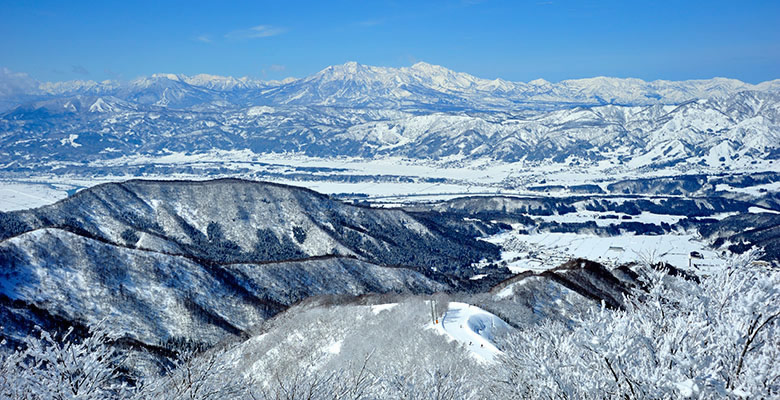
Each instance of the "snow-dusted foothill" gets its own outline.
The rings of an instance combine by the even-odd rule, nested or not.
[[[0,215],[0,313],[5,318],[3,337],[19,344],[35,325],[54,329],[71,324],[90,326],[105,320],[106,329],[152,354],[165,353],[163,348],[181,342],[210,346],[226,338],[246,335],[252,327],[306,298],[331,295],[358,296],[370,293],[431,293],[470,286],[471,263],[499,255],[496,247],[468,235],[402,211],[348,205],[305,189],[250,181],[224,180],[205,182],[171,182],[137,181],[103,185],[85,190],[51,206]],[[509,273],[496,270],[498,281]]]

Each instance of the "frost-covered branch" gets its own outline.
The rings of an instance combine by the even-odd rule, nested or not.
[[[15,351],[0,355],[0,398],[29,399],[78,399],[82,400],[120,398],[130,395],[130,390],[122,380],[119,368],[122,358],[110,344],[112,338],[98,326],[93,334],[83,338],[72,337],[73,332],[72,328],[60,336],[41,330],[38,336],[28,337],[23,347]]]
[[[503,345],[506,350],[496,371],[500,376],[496,391],[523,397],[548,397],[589,398],[593,397],[660,398],[696,396],[709,397],[747,396],[770,397],[780,395],[776,362],[780,347],[780,330],[777,322],[780,318],[780,271],[757,267],[747,259],[740,259],[731,266],[703,278],[700,283],[651,272],[647,275],[649,284],[646,294],[627,299],[625,311],[594,309],[578,324],[573,327],[554,323],[544,323],[509,337]],[[556,394],[544,394],[544,389]]]

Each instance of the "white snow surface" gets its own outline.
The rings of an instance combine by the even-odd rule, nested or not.
[[[493,361],[495,356],[502,352],[495,346],[495,338],[511,329],[509,325],[500,318],[478,307],[469,304],[458,302],[450,302],[448,310],[442,317],[437,327],[438,331],[457,341],[464,346],[479,360],[487,362]]]
[[[698,391],[698,387],[695,382],[691,379],[687,379],[676,384],[677,387],[680,392],[681,396],[688,398],[693,396]]]
[[[508,263],[508,267],[514,274],[526,271],[543,271],[557,266],[573,258],[579,257],[614,266],[631,262],[666,262],[678,268],[688,268],[690,262],[692,268],[706,269],[723,264],[725,260],[718,254],[692,234],[638,235],[629,234],[610,237],[603,237],[591,234],[544,232],[525,234],[520,234],[515,231],[511,231],[492,236],[487,240],[502,247],[502,259]],[[701,253],[704,258],[691,260],[689,254],[694,251]]]
[[[0,212],[34,208],[50,204],[67,197],[67,190],[73,188],[67,185],[59,185],[33,182],[11,181],[0,181]]]
[[[201,180],[228,177],[266,180],[279,183],[305,187],[325,194],[344,193],[359,193],[369,195],[368,200],[375,204],[399,205],[411,202],[450,199],[463,196],[496,195],[569,196],[573,194],[568,190],[546,193],[526,189],[540,184],[568,186],[582,184],[596,184],[604,188],[610,182],[629,179],[673,176],[682,172],[671,168],[644,170],[629,170],[604,159],[597,165],[570,165],[566,163],[531,163],[523,162],[507,163],[480,159],[466,162],[457,160],[416,160],[400,157],[380,157],[371,159],[356,157],[311,157],[300,154],[257,154],[248,150],[240,151],[211,150],[203,153],[186,154],[182,152],[171,152],[157,156],[139,155],[127,155],[112,159],[91,162],[89,166],[96,169],[150,165],[178,167],[191,166],[196,172],[164,174],[85,176],[32,175],[21,179],[5,179],[0,181],[0,212],[36,207],[54,202],[65,197],[65,192],[40,190],[39,185],[66,186],[70,189],[88,187],[107,182],[114,182],[137,178],[167,180]],[[410,178],[398,181],[366,181],[352,182],[342,179],[331,179],[319,173],[285,175],[294,172],[295,168],[338,168],[334,175],[381,176],[389,173]],[[780,190],[780,182],[741,188],[719,185],[716,189],[759,196]],[[749,173],[773,170],[775,166],[767,161],[742,168],[732,167],[733,172]],[[196,171],[203,166],[218,166],[227,172],[205,176]],[[16,192],[26,193],[41,199],[28,205],[17,199],[21,194]],[[720,169],[703,168],[685,173],[717,174]],[[643,215],[640,219],[656,223],[659,216]],[[65,165],[54,163],[49,166],[54,172]],[[672,223],[678,218],[664,216],[662,221]],[[431,182],[426,179],[436,179],[442,182]]]
[[[780,214],[780,212],[776,211],[777,210],[772,210],[760,207],[749,207],[748,211],[751,213],[765,213],[776,214]]]
[[[397,303],[390,303],[386,304],[372,305],[370,307],[372,312],[375,314],[378,314],[383,311],[392,309],[398,305]]]

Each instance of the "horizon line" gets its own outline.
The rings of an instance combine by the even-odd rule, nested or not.
[[[328,65],[310,74],[300,77],[291,76],[279,79],[262,79],[246,75],[242,76],[223,75],[206,72],[201,72],[193,74],[159,72],[146,75],[139,75],[131,79],[105,79],[101,80],[89,79],[41,80],[34,77],[28,72],[16,71],[6,67],[0,67],[1,76],[16,76],[17,80],[30,79],[39,85],[46,84],[59,84],[73,82],[89,82],[97,84],[115,83],[123,84],[147,78],[164,77],[172,80],[171,76],[178,78],[182,76],[189,78],[205,75],[210,77],[258,82],[284,84],[285,81],[295,81],[312,77],[334,67],[343,67],[352,65],[389,70],[396,70],[411,69],[420,64],[444,69],[457,74],[465,74],[477,79],[487,81],[501,81],[518,84],[530,84],[536,81],[543,81],[550,84],[559,84],[563,82],[589,80],[602,78],[626,81],[640,81],[645,83],[668,82],[689,82],[723,80],[736,81],[747,85],[758,86],[780,80],[780,78],[766,80],[756,83],[747,82],[740,79],[723,76],[715,76],[708,78],[701,78],[677,80],[661,78],[650,80],[628,76],[624,77],[603,75],[569,78],[556,81],[551,81],[541,77],[526,81],[515,81],[502,78],[485,78],[474,75],[468,72],[454,70],[439,64],[434,64],[423,61],[418,61],[408,66],[395,67],[365,64],[354,61],[347,61],[343,63]]]

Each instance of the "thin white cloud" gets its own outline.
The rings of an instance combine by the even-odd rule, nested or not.
[[[203,43],[212,43],[213,41],[209,35],[207,35],[203,34],[205,35],[200,35],[194,39],[196,40]]]
[[[246,29],[232,31],[226,34],[224,38],[231,39],[250,39],[265,38],[279,35],[288,31],[284,28],[267,25],[257,25],[257,26]]]

